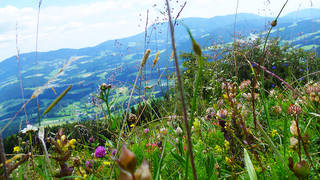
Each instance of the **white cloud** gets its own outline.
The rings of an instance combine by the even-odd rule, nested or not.
[[[159,12],[165,9],[163,0],[103,0],[96,2],[90,2],[73,6],[50,6],[41,8],[39,30],[39,51],[45,51],[63,48],[79,48],[95,45],[106,40],[130,36],[135,34],[144,30],[147,9],[150,9],[149,19],[151,24],[158,16],[163,17]],[[17,8],[13,6],[7,6],[0,9],[0,48],[0,61],[5,58],[14,55],[16,51],[15,42],[16,31],[15,33],[16,22],[18,22],[19,47],[22,53],[35,50],[36,27],[38,10],[36,8]],[[210,17],[235,13],[236,4],[237,0],[189,0],[185,8],[180,17]],[[280,9],[285,0],[270,0],[270,5],[267,0],[239,0],[239,7],[238,12],[249,12],[263,15],[274,16]],[[284,13],[309,7],[311,7],[309,0],[290,0],[284,11]],[[179,7],[184,1],[170,1],[176,12]],[[314,1],[312,7],[320,8],[320,0]],[[155,4],[157,5],[155,8],[151,7]]]

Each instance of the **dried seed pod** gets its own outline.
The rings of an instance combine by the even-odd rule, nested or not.
[[[271,23],[271,26],[274,27],[277,25],[277,20],[273,20]]]

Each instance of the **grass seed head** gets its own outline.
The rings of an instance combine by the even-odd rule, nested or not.
[[[146,63],[147,60],[150,54],[151,50],[149,49],[147,50],[146,51],[141,62],[141,68],[143,68]]]

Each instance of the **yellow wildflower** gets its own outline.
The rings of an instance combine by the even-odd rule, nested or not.
[[[232,161],[229,157],[225,157],[226,164],[227,163],[229,164],[232,163]]]
[[[193,125],[196,130],[199,129],[200,129],[200,122],[198,118],[195,118]]]
[[[58,138],[57,143],[61,148],[62,144],[61,146],[61,142]]]
[[[273,129],[275,130],[272,130],[271,135],[273,137],[277,135],[278,135],[278,134],[277,130]]]
[[[221,153],[222,152],[222,148],[218,145],[216,145],[214,149],[216,153]]]
[[[108,166],[112,163],[108,161],[104,161],[103,164],[107,166]]]
[[[132,128],[136,126],[133,124],[130,125],[131,129]]]
[[[13,152],[19,152],[20,148],[19,146],[15,146],[13,149]]]
[[[228,150],[230,149],[230,145],[229,141],[225,140],[224,143],[224,145],[227,151]]]
[[[61,141],[65,141],[66,137],[67,136],[63,135],[61,137]]]
[[[76,141],[75,139],[71,139],[69,142],[69,146],[71,146],[74,150]]]

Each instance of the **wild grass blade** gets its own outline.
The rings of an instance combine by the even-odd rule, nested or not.
[[[192,102],[190,118],[190,124],[192,124],[194,120],[194,115],[196,108],[196,103],[198,98],[199,100],[198,93],[199,89],[199,85],[201,80],[203,65],[203,61],[204,61],[202,56],[201,55],[201,49],[199,45],[196,42],[193,37],[189,28],[187,26],[186,28],[190,38],[192,41],[193,46],[195,51],[198,51],[197,56],[198,56],[197,61],[198,59],[198,70],[196,76],[196,78],[194,84],[194,88]]]
[[[43,116],[49,112],[56,104],[60,102],[60,101],[69,91],[72,87],[72,85],[69,85],[67,89],[66,89],[52,102],[46,109],[43,113],[42,116]]]
[[[244,147],[244,156],[245,166],[249,176],[250,180],[257,180],[257,176],[254,168],[248,153],[246,149]]]

